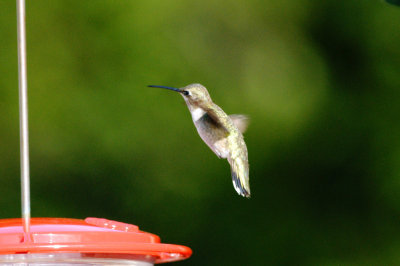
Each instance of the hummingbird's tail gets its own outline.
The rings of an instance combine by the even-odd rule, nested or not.
[[[244,179],[239,177],[237,172],[236,172],[232,169],[231,168],[232,179],[233,185],[237,193],[242,196],[248,198],[250,198],[250,188],[248,182],[248,177],[247,180],[247,184],[246,181]],[[244,182],[241,181],[243,180]]]
[[[233,185],[238,194],[246,198],[250,198],[249,170],[247,149],[243,139],[240,134],[240,138],[234,139],[238,141],[231,141],[231,149],[227,159],[231,167],[231,172]]]

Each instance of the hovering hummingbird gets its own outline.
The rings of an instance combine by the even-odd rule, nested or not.
[[[228,116],[220,107],[213,102],[206,88],[200,84],[192,84],[182,88],[176,88],[164,86],[152,85],[148,87],[153,87],[162,88],[179,92],[183,97],[187,105],[192,116],[192,119],[201,138],[219,158],[226,158],[231,166],[231,172],[233,185],[238,194],[245,197],[250,197],[249,175],[248,154],[247,148],[242,134],[247,128],[248,120],[246,116],[242,115],[232,115]]]

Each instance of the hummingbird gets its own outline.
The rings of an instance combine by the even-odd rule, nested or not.
[[[179,92],[183,97],[191,114],[195,126],[201,138],[219,158],[227,159],[230,165],[233,185],[237,193],[242,196],[250,198],[249,174],[248,153],[246,145],[244,141],[242,133],[247,129],[248,119],[245,115],[228,115],[217,105],[213,102],[206,88],[200,84],[191,84],[185,87],[179,88],[155,85],[149,85],[149,87],[161,88]]]

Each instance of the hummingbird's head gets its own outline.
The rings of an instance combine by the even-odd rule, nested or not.
[[[172,90],[178,92],[182,95],[186,102],[189,106],[201,106],[212,101],[210,96],[207,90],[203,85],[199,84],[191,84],[187,86],[182,88],[178,88],[162,86],[154,85],[149,85],[149,87],[155,87],[167,89]]]
[[[188,104],[195,105],[201,105],[212,101],[210,96],[207,90],[203,85],[199,84],[191,84],[187,86],[182,88],[181,89],[181,93],[183,97]]]

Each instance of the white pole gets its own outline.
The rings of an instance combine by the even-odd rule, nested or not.
[[[18,59],[19,81],[19,104],[20,126],[20,149],[21,171],[21,198],[22,214],[24,231],[26,234],[30,232],[30,185],[29,156],[29,145],[28,122],[28,110],[27,87],[27,75],[26,52],[26,42],[25,19],[25,0],[17,0],[17,24],[18,46]]]

